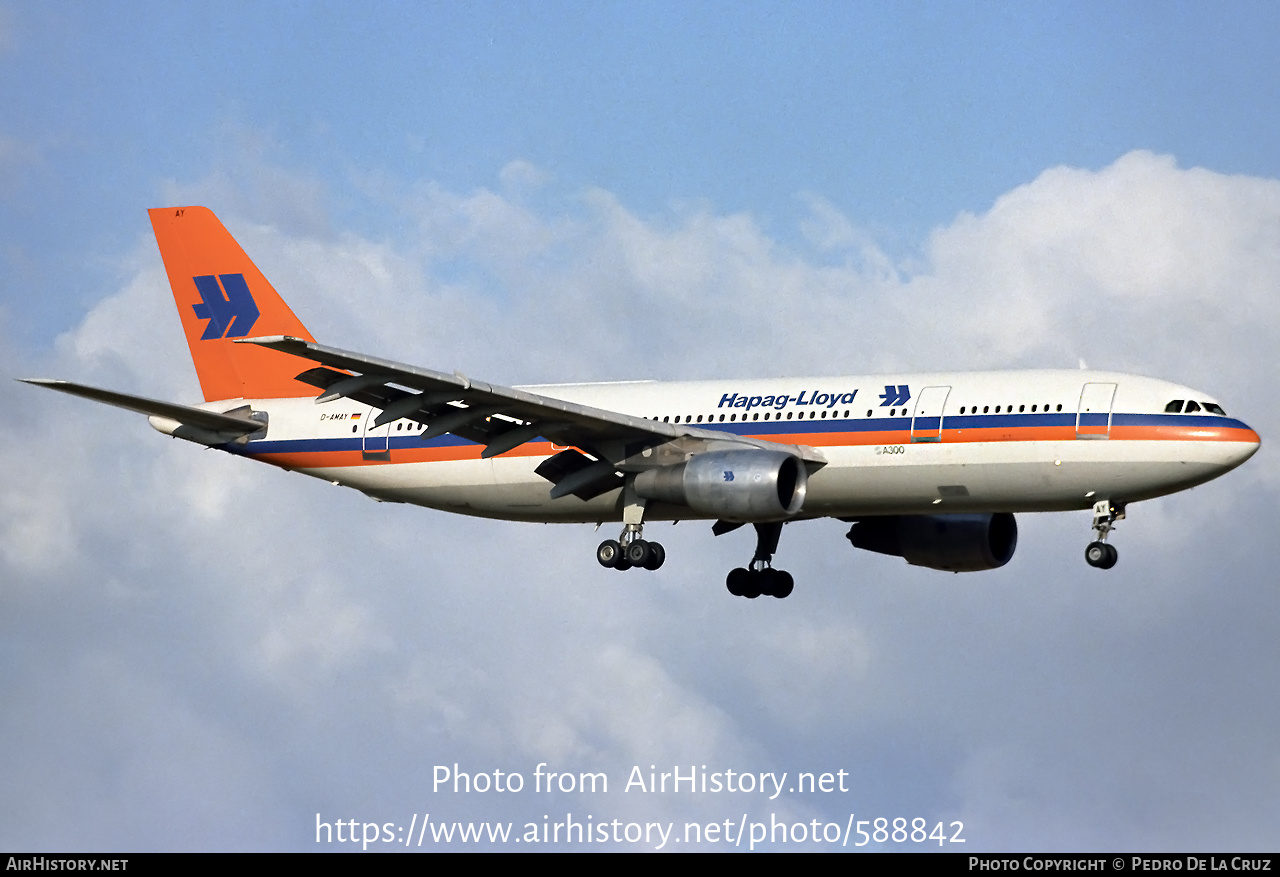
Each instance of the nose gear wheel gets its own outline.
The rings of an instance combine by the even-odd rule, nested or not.
[[[1106,541],[1109,534],[1114,528],[1116,522],[1125,518],[1125,507],[1123,503],[1113,503],[1109,500],[1101,500],[1094,504],[1093,529],[1097,538],[1087,546],[1085,553],[1086,562],[1093,567],[1101,569],[1109,569],[1115,566],[1118,559],[1118,550]]]

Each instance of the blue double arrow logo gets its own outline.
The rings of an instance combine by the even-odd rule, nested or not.
[[[878,397],[882,399],[881,407],[895,406],[905,404],[911,397],[909,389],[909,385],[884,385],[885,392]]]
[[[197,318],[209,321],[200,340],[246,337],[261,314],[242,274],[223,274],[219,275],[194,276],[193,280],[203,302],[192,306]]]

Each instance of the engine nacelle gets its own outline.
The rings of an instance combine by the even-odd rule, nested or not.
[[[994,569],[1005,565],[1013,556],[1017,541],[1016,519],[1009,513],[988,514],[927,515],[874,517],[859,521],[852,526],[847,537],[855,547],[901,557],[911,564],[946,571],[958,572]]]
[[[681,464],[648,470],[637,475],[634,484],[636,491],[641,497],[671,504],[684,505],[701,514],[735,522],[752,522],[776,520],[797,515],[803,504],[807,487],[807,471],[801,460],[783,452],[760,450],[732,450],[699,454]]]

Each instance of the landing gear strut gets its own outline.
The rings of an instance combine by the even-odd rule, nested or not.
[[[662,566],[665,560],[665,550],[661,544],[642,539],[643,527],[643,516],[645,501],[635,496],[630,484],[625,487],[624,528],[618,540],[606,540],[597,547],[597,560],[603,567],[626,571],[633,567],[656,570]]]
[[[1102,569],[1111,569],[1118,561],[1118,553],[1115,547],[1106,542],[1108,535],[1118,521],[1125,518],[1125,506],[1121,502],[1114,505],[1108,500],[1101,500],[1094,504],[1093,530],[1098,538],[1087,546],[1085,554],[1086,562],[1091,566]]]
[[[782,527],[782,522],[756,523],[757,544],[754,556],[748,568],[736,568],[727,575],[726,586],[730,593],[736,596],[754,599],[762,595],[766,595],[781,599],[791,594],[794,587],[794,579],[788,572],[772,568],[771,561],[776,550]]]

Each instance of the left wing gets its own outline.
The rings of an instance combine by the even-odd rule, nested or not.
[[[538,474],[554,483],[552,498],[571,494],[587,499],[621,485],[620,472],[635,472],[683,462],[693,455],[711,450],[752,449],[784,452],[803,461],[813,471],[827,462],[814,448],[798,445],[783,445],[686,424],[670,424],[469,379],[458,373],[448,374],[332,348],[287,335],[237,340],[286,353],[320,364],[297,375],[296,379],[321,389],[317,404],[346,397],[382,410],[373,423],[374,427],[403,418],[425,423],[423,440],[450,433],[485,446],[481,457],[496,457],[540,436],[569,448],[539,465]]]

